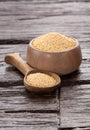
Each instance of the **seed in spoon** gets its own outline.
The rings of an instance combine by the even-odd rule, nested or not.
[[[46,87],[55,86],[56,85],[56,81],[53,76],[49,75],[50,74],[43,73],[39,72],[41,73],[38,72],[36,73],[32,73],[27,76],[27,81],[29,85],[39,87],[41,88],[42,86],[43,88]]]

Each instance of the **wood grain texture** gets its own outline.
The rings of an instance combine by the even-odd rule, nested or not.
[[[7,45],[1,45],[2,50],[1,53],[1,68],[3,68],[3,71],[1,70],[3,72],[1,75],[0,95],[1,95],[0,99],[1,109],[7,112],[32,112],[51,112],[58,113],[59,115],[59,103],[58,96],[56,96],[58,92],[53,93],[53,97],[52,94],[47,95],[42,98],[42,96],[34,95],[27,92],[24,87],[23,84],[23,76],[13,67],[4,63],[3,59],[5,55],[2,53],[5,52],[5,54],[6,54],[10,52],[15,52],[19,46],[22,46],[19,50],[21,53],[24,60],[26,56],[26,51],[27,45],[21,44],[19,45],[8,45],[8,47],[7,49]],[[60,116],[59,118],[61,121],[61,128],[88,126],[90,122],[90,118],[88,117],[90,109],[89,110],[90,106],[90,95],[89,97],[90,89],[88,83],[90,83],[89,72],[90,74],[89,67],[89,63],[90,61],[88,56],[89,50],[89,47],[86,48],[88,51],[85,51],[84,45],[82,45],[82,47],[83,55],[86,57],[83,57],[83,61],[80,67],[80,70],[72,74],[62,77],[63,82],[62,83],[60,102]],[[79,84],[83,84],[83,83],[88,85],[79,85]],[[73,85],[74,84],[78,84],[77,86]],[[7,85],[8,83],[8,87],[5,87]],[[80,97],[77,97],[81,95],[81,99]],[[6,82],[6,78],[7,76],[7,80]],[[83,111],[79,111],[83,109]],[[75,105],[79,104],[78,105],[78,106]],[[19,85],[21,85],[22,83],[22,86]],[[67,85],[69,84],[70,86]],[[87,56],[86,54],[87,52]],[[68,91],[68,95],[67,93]],[[7,101],[7,105],[6,103]],[[72,125],[71,123],[72,121]]]
[[[0,130],[29,130],[27,129],[34,130],[90,130],[90,71],[90,43],[89,45],[90,39],[90,0],[56,0],[58,1],[52,0],[13,0],[0,0]],[[78,71],[69,75],[61,77],[62,79],[62,83],[61,88],[57,89],[54,93],[50,93],[45,95],[36,95],[25,90],[25,88],[23,85],[23,76],[13,66],[7,65],[4,61],[5,54],[16,52],[20,52],[24,60],[26,60],[26,53],[27,45],[29,41],[38,36],[52,31],[54,31],[77,38],[81,45],[83,58],[82,63]]]
[[[41,95],[36,94],[28,92],[29,91],[26,91],[24,86],[12,86],[14,85],[8,86],[8,84],[5,88],[5,85],[3,88],[3,86],[1,87],[0,85],[0,110],[7,111],[7,112],[10,111],[14,111],[18,112],[16,111],[29,112],[44,112],[42,113],[46,112],[59,113],[59,107],[58,92],[56,91],[52,93]]]
[[[21,112],[21,113],[20,112],[16,113],[0,113],[0,130],[58,130],[57,121],[58,123],[57,114],[53,114],[43,113],[44,114],[38,113],[33,113]]]
[[[87,127],[81,127],[69,128],[59,128],[59,130],[90,130],[90,127],[86,126]]]
[[[46,0],[40,1],[35,0],[31,1],[27,0],[14,1],[16,0],[12,1],[0,2],[0,39],[22,39],[27,39],[31,40],[31,39],[48,32],[53,31],[59,32],[68,35],[73,36],[79,40],[81,42],[83,42],[90,41],[89,37],[90,33],[90,1],[88,0],[84,2],[84,0],[60,0],[57,1],[53,0],[50,1]]]
[[[90,126],[90,85],[74,85],[70,86],[62,87],[61,90],[60,107],[60,111],[61,121],[61,127],[67,127],[65,128],[72,127],[81,127]]]

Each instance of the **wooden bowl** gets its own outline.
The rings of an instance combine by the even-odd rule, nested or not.
[[[76,46],[75,46],[72,48],[65,51],[59,52],[46,52],[38,50],[35,48],[34,48],[32,44],[33,40],[29,43],[29,44],[27,48],[27,63],[31,66],[36,69],[47,71],[48,71],[60,74],[61,75],[63,75],[71,73],[76,70],[77,70],[81,63],[82,59],[81,49],[79,44],[77,40],[76,41]]]

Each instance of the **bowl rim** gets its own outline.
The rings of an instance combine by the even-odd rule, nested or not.
[[[79,46],[80,46],[80,45],[77,39],[70,37],[71,38],[75,40],[76,41],[76,45],[72,47],[71,48],[64,51],[59,51],[51,52],[43,51],[33,47],[32,42],[33,44],[33,41],[37,38],[32,39],[29,43],[29,46],[34,50],[42,53],[53,54],[63,53],[68,52],[73,50]]]

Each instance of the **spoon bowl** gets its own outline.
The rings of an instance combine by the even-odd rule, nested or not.
[[[50,92],[54,90],[58,87],[59,87],[61,81],[59,76],[58,75],[54,73],[48,72],[37,70],[34,70],[30,71],[25,75],[24,80],[24,84],[29,91],[42,93],[43,91],[43,93],[46,92]],[[31,74],[35,74],[36,73],[43,73],[48,75],[52,77],[56,80],[56,84],[52,86],[45,87],[41,86],[43,87],[34,86],[30,85],[27,80],[27,76]]]

